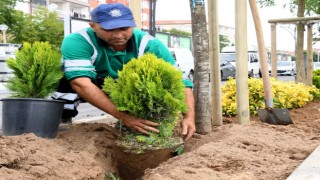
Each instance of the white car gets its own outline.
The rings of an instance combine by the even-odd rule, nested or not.
[[[314,70],[320,69],[320,62],[314,62]]]
[[[260,63],[258,57],[258,53],[256,52],[249,52],[249,50],[247,55],[248,67],[248,77],[261,77],[260,72]],[[221,61],[227,61],[231,63],[232,65],[236,67],[236,53],[234,52],[222,52],[221,54],[220,52],[220,57]]]
[[[194,71],[194,58],[192,54],[191,50],[190,50],[186,48],[169,48],[169,50],[174,58],[176,62],[176,65],[182,70],[184,79],[189,79],[192,81],[193,81]]]
[[[292,76],[296,74],[296,65],[294,61],[277,61],[277,74],[280,75],[290,75]],[[271,73],[271,64],[269,67],[269,73]]]

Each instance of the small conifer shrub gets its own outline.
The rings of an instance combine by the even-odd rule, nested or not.
[[[127,145],[131,147],[137,146],[137,150],[142,150],[146,147],[169,147],[173,144],[172,139],[174,129],[180,113],[186,112],[185,96],[184,91],[184,85],[182,81],[182,73],[172,65],[162,59],[157,58],[154,54],[148,53],[136,59],[133,59],[123,67],[123,70],[118,73],[119,77],[115,80],[109,77],[104,80],[103,91],[107,93],[120,111],[125,111],[132,115],[145,119],[156,122],[160,124],[158,128],[161,132],[158,134],[154,133],[149,136],[145,136],[138,133],[134,134],[127,134],[124,140],[131,145]]]
[[[51,45],[47,42],[35,42],[32,44],[28,43],[24,43],[21,49],[15,53],[16,57],[7,59],[6,62],[9,68],[13,70],[14,76],[9,78],[6,86],[12,93],[13,91],[15,97],[26,98],[45,98],[49,96],[57,87],[60,80],[63,76],[63,73],[61,69],[61,57],[58,51],[53,49]]]

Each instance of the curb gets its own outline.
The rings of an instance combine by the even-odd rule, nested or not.
[[[300,164],[286,180],[300,180],[304,179],[313,180],[319,180],[320,178],[320,144],[304,161]]]
[[[113,124],[117,122],[118,120],[112,116],[110,115],[105,115],[101,116],[97,116],[85,118],[77,119],[73,120],[74,125],[75,124],[84,123],[96,123],[94,122],[100,123]]]

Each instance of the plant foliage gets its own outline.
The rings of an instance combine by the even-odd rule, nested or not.
[[[315,85],[319,90],[320,88],[320,69],[316,69],[318,70],[314,70],[312,73],[312,79],[313,85]]]
[[[8,25],[7,36],[7,42],[20,44],[23,42],[27,42],[32,43],[38,41],[49,42],[52,46],[56,47],[60,46],[63,39],[64,34],[63,29],[63,21],[58,19],[58,14],[55,12],[51,12],[45,7],[39,6],[35,9],[34,9],[32,14],[28,14],[18,10],[14,10],[9,2],[0,2],[0,4],[7,3],[4,7],[6,7],[4,11],[2,11],[0,6],[0,24],[4,24]],[[7,1],[12,1],[10,0],[4,0]]]
[[[304,107],[307,102],[311,101],[315,98],[319,98],[320,92],[315,86],[307,86],[301,83],[296,84],[295,82],[291,82],[279,81],[274,78],[271,78],[271,82],[273,98],[274,108],[295,108]],[[250,78],[248,82],[249,84],[249,106],[251,114],[255,114],[258,112],[255,110],[265,108],[264,92],[263,88],[262,79]],[[229,79],[222,88],[223,97],[222,98],[222,104],[223,114],[229,116],[235,116],[237,111],[236,96],[236,83],[235,79]]]
[[[116,106],[118,110],[127,112],[132,115],[145,119],[159,123],[159,134],[153,134],[147,137],[140,134],[135,135],[134,138],[137,143],[141,143],[149,145],[159,145],[165,143],[164,139],[172,137],[174,128],[176,124],[180,112],[186,112],[186,108],[184,90],[184,85],[182,81],[182,73],[173,66],[162,59],[158,59],[154,54],[148,53],[136,59],[133,59],[123,67],[123,70],[119,72],[119,76],[116,81],[109,77],[105,79],[103,91],[108,94]]]
[[[186,36],[191,36],[192,34],[186,31],[179,30],[174,28],[173,28],[169,30],[163,30],[163,32],[168,32],[173,35]]]
[[[122,178],[118,177],[112,173],[110,171],[109,175],[106,176],[105,180],[122,180],[120,179]]]
[[[8,67],[12,69],[14,76],[8,79],[7,87],[10,91],[15,92],[14,96],[18,97],[27,98],[45,98],[57,88],[59,81],[62,77],[63,73],[61,69],[61,58],[60,53],[52,49],[51,45],[47,42],[35,42],[32,44],[28,43],[24,43],[22,49],[16,52],[16,58],[10,58],[6,60]]]

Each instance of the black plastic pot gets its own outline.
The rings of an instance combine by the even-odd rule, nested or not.
[[[2,133],[4,136],[19,135],[26,133],[33,133],[39,137],[48,138],[54,138],[56,137],[61,117],[63,111],[64,101],[56,100],[45,99],[29,98],[5,98],[0,100],[3,102],[2,109]]]

